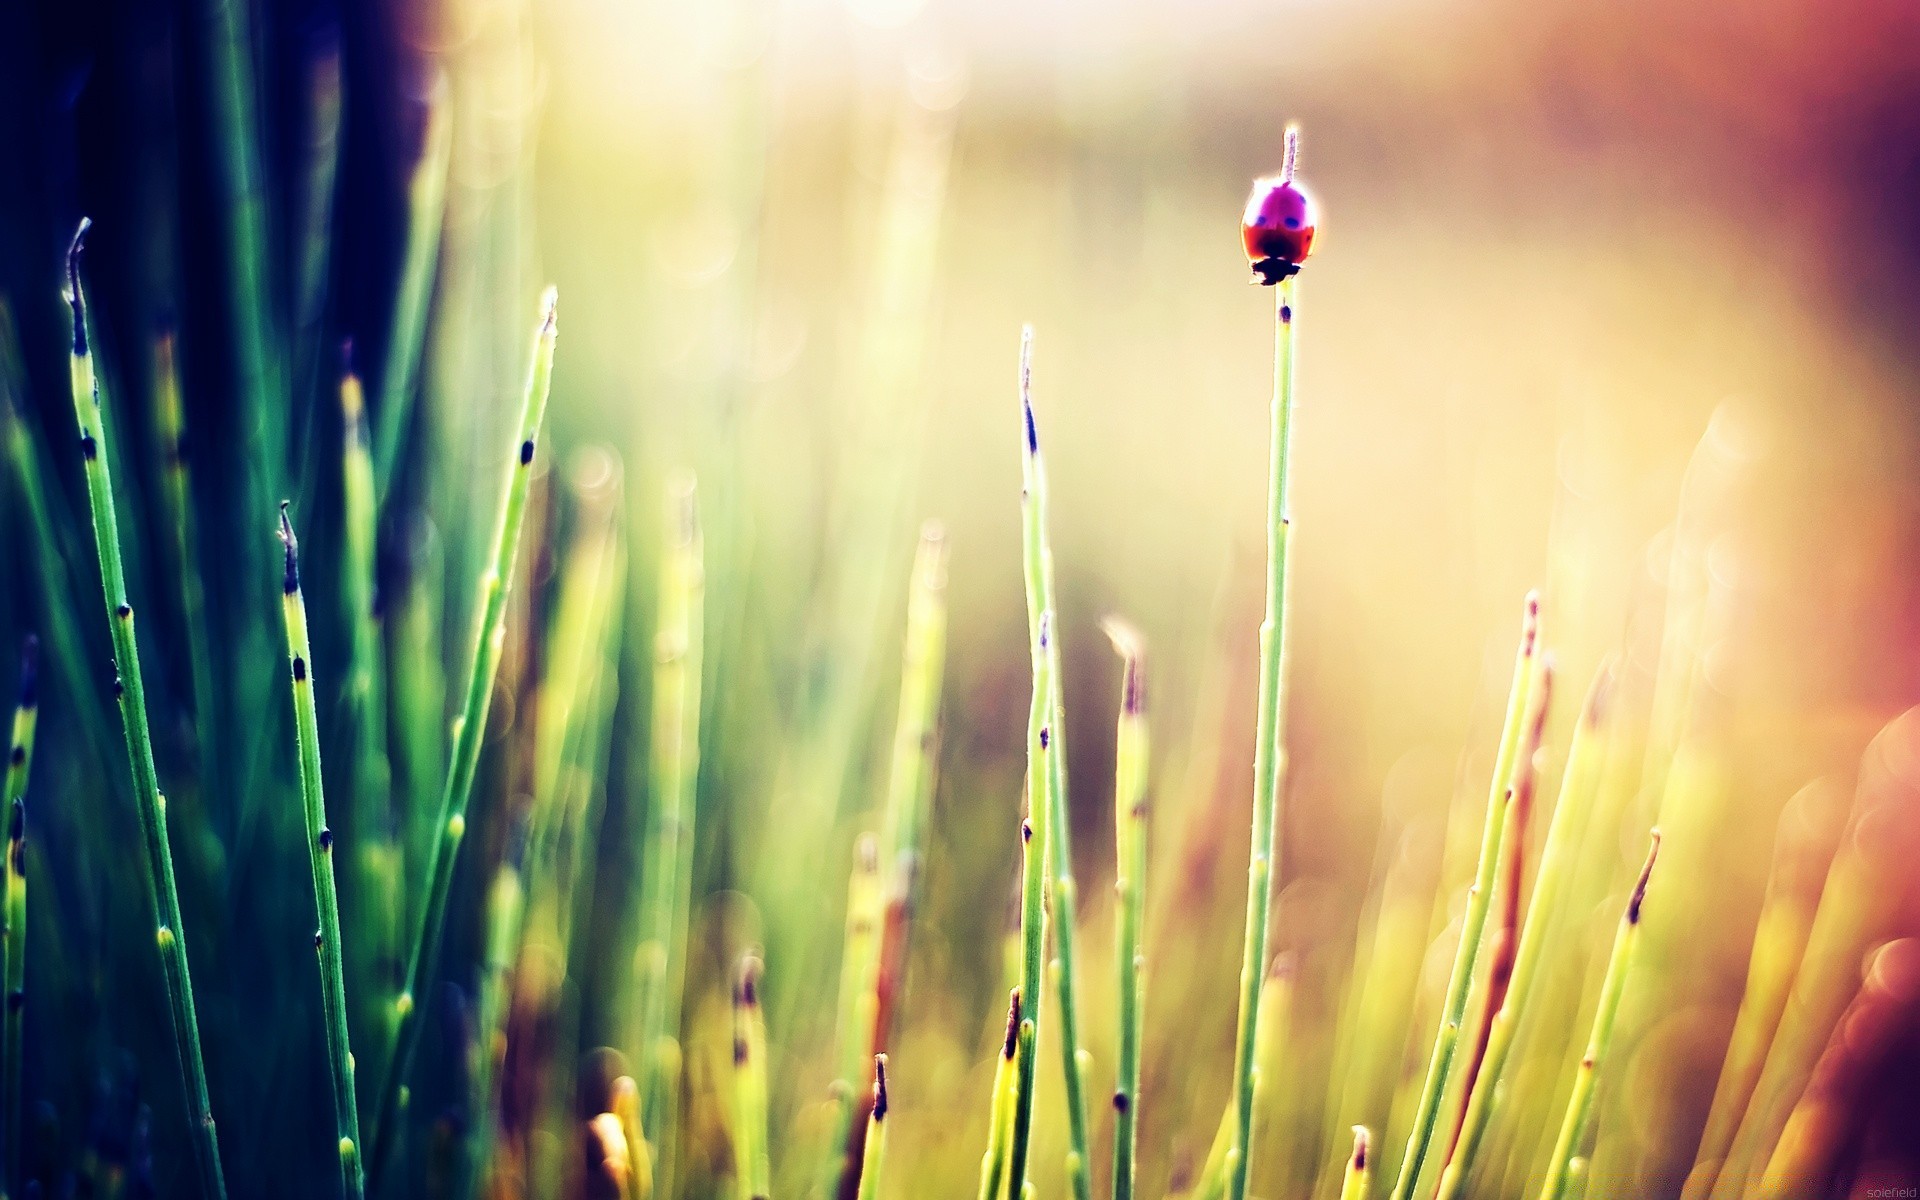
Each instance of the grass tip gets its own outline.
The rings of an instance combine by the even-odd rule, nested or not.
[[[1016,986],[1010,990],[1009,1004],[1002,1049],[1002,1057],[1010,1061],[1015,1056],[1022,1015],[1022,993],[1020,987]]]
[[[284,594],[293,595],[300,589],[297,563],[298,543],[289,516],[290,500],[283,499],[280,503],[278,536],[285,549],[285,569],[283,583]]]
[[[1353,1126],[1354,1144],[1352,1159],[1352,1166],[1355,1171],[1361,1171],[1367,1169],[1371,1137],[1368,1127],[1362,1124]]]
[[[540,329],[543,337],[554,337],[557,327],[557,286],[550,284],[541,292],[539,308],[542,315]]]
[[[748,953],[740,960],[734,993],[734,1002],[737,1007],[750,1009],[758,1006],[760,981],[764,968],[762,961],[754,954]]]
[[[1651,831],[1648,855],[1640,871],[1630,898],[1627,913],[1628,924],[1638,924],[1650,878],[1657,859],[1662,839],[1661,830],[1657,826]]]
[[[1290,183],[1293,179],[1296,171],[1299,147],[1300,129],[1297,123],[1289,122],[1285,129],[1283,162],[1281,177],[1282,183]]]
[[[888,1055],[884,1053],[874,1055],[874,1070],[872,1119],[876,1124],[884,1121],[888,1112],[889,1101],[887,1083],[887,1073]]]

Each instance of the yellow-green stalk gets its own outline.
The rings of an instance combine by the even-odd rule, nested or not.
[[[19,697],[11,726],[4,792],[7,832],[4,860],[0,860],[0,950],[4,959],[4,1038],[0,1043],[0,1110],[5,1115],[0,1127],[4,1148],[0,1153],[0,1198],[20,1193],[22,1068],[25,1003],[25,954],[27,887],[25,872],[26,818],[26,788],[30,773],[38,719],[37,641],[30,636],[23,646]]]
[[[733,1142],[735,1174],[740,1196],[745,1200],[768,1200],[771,1190],[767,1124],[768,1084],[767,1043],[764,1017],[759,998],[761,967],[760,960],[748,955],[741,962],[733,993]]]
[[[661,569],[652,699],[648,818],[642,871],[643,941],[637,953],[641,971],[642,1127],[653,1156],[656,1192],[674,1195],[670,1139],[678,1080],[678,1044],[692,883],[692,854],[696,815],[703,632],[704,559],[692,477],[686,475],[672,484],[667,547]]]
[[[444,77],[436,78],[427,99],[425,140],[408,188],[408,220],[405,252],[397,288],[381,384],[381,405],[372,448],[379,499],[383,504],[393,485],[399,452],[415,405],[416,381],[426,325],[426,316],[439,256],[451,146],[452,104]]]
[[[1047,969],[1060,1007],[1059,1019],[1069,1143],[1065,1172],[1074,1200],[1091,1200],[1090,1137],[1084,1078],[1089,1057],[1080,1044],[1075,993],[1077,974],[1075,952],[1077,886],[1073,877],[1058,612],[1048,525],[1048,485],[1031,399],[1032,328],[1023,329],[1020,387],[1024,433],[1023,476],[1023,541],[1029,630],[1046,659],[1049,689],[1045,724],[1051,742],[1045,757],[1044,799],[1048,812],[1044,854],[1050,879],[1050,924],[1055,953]]]
[[[1486,956],[1490,959],[1476,1014],[1475,1040],[1464,1063],[1452,1136],[1437,1192],[1441,1200],[1457,1200],[1463,1190],[1497,1093],[1497,1087],[1541,942],[1546,909],[1539,910],[1540,921],[1527,923],[1533,945],[1523,946],[1521,896],[1528,828],[1541,767],[1539,760],[1554,678],[1552,655],[1548,655],[1540,668],[1527,734],[1515,764],[1514,783],[1501,843],[1494,907],[1499,922],[1487,936]],[[1543,859],[1532,902],[1541,901],[1540,884],[1559,885],[1547,872],[1560,866]]]
[[[1016,986],[1010,993],[1004,1038],[995,1068],[990,1099],[988,1148],[983,1156],[978,1200],[997,1200],[1005,1194],[1017,1076],[1016,1060],[1022,1015],[1021,992]]]
[[[280,536],[284,544],[283,609],[289,658],[302,798],[318,923],[314,941],[319,967],[338,1134],[338,1151],[344,1195],[354,1200],[365,1194],[352,1056],[348,1036],[342,943],[333,866],[334,835],[327,823],[312,672],[312,654],[298,566],[298,545],[285,501],[280,509]]]
[[[1290,648],[1288,613],[1290,514],[1289,487],[1294,408],[1295,342],[1294,308],[1298,274],[1290,274],[1275,286],[1276,328],[1270,426],[1269,488],[1266,521],[1267,572],[1265,609],[1259,633],[1260,658],[1247,901],[1239,985],[1232,1101],[1234,1126],[1225,1164],[1228,1200],[1246,1200],[1252,1147],[1256,1046],[1266,962],[1274,860],[1278,849],[1278,811],[1285,769],[1286,671]],[[1298,144],[1297,128],[1287,128],[1284,178],[1292,179]]]
[[[1647,886],[1659,852],[1660,834],[1656,828],[1652,834],[1649,852],[1623,913],[1601,987],[1587,1047],[1579,1064],[1539,1200],[1563,1200],[1568,1194],[1573,1164],[1586,1134],[1600,1065],[1604,1062],[1611,1040],[1614,1022],[1639,939],[1639,931]]]
[[[834,1083],[838,1122],[848,1122],[854,1107],[853,1087],[854,1063],[864,1056],[858,1053],[873,1022],[876,999],[871,983],[876,969],[884,895],[877,838],[871,834],[862,834],[855,843],[853,867],[849,878],[838,1008],[837,1041],[842,1067]],[[845,1136],[837,1137],[828,1149],[826,1195],[835,1194],[842,1172]]]
[[[1148,780],[1149,737],[1145,710],[1143,653],[1141,637],[1127,624],[1111,617],[1104,626],[1124,664],[1116,736],[1116,778],[1114,800],[1116,848],[1116,902],[1118,907],[1116,961],[1119,1030],[1113,1105],[1115,1115],[1112,1184],[1113,1200],[1131,1200],[1136,1185],[1140,1063],[1144,1002],[1145,953],[1140,940],[1144,923],[1149,803]]]
[[[886,1124],[889,1113],[889,1101],[886,1075],[888,1055],[878,1053],[874,1058],[874,1076],[868,1112],[868,1119],[856,1200],[878,1200],[886,1139]]]
[[[857,1067],[888,1049],[894,1017],[905,978],[911,930],[925,851],[926,831],[936,773],[940,698],[946,652],[946,545],[944,529],[931,520],[922,526],[908,603],[898,713],[893,743],[882,847],[886,866],[884,912],[872,961],[860,960],[860,974],[849,980],[866,994],[856,999],[857,1019],[840,1048],[842,1072],[835,1084],[836,1095],[850,1097]],[[868,1096],[854,1104],[842,1103],[830,1152],[840,1159],[838,1184],[831,1194],[846,1195],[859,1165]]]
[[[1763,1070],[1811,932],[1822,879],[1832,854],[1840,823],[1832,818],[1844,811],[1840,791],[1830,780],[1818,780],[1801,789],[1786,805],[1778,825],[1771,873],[1751,949],[1743,994],[1706,1123],[1681,1200],[1705,1200],[1710,1195]]]
[[[466,817],[505,634],[504,621],[508,589],[518,551],[538,434],[548,398],[556,339],[557,294],[550,286],[541,298],[515,440],[491,540],[492,559],[481,579],[475,637],[462,711],[454,722],[452,759],[445,778],[435,839],[429,857],[425,902],[413,939],[405,985],[393,1001],[394,1049],[388,1061],[376,1111],[370,1169],[376,1188],[397,1131],[394,1127],[421,1026],[415,998],[424,995],[434,976],[455,864],[466,829]]]
[[[207,1084],[167,826],[166,801],[158,787],[131,604],[126,589],[111,474],[109,433],[92,358],[79,265],[82,246],[91,223],[83,218],[68,251],[68,300],[72,313],[71,383],[97,553],[117,675],[114,683],[139,814],[143,847],[143,875],[156,925],[155,938],[165,981],[174,1045],[185,1084],[189,1122],[203,1194],[224,1198],[225,1190]]]
[[[1033,604],[1049,596],[1043,585],[1041,511],[1029,489],[1023,489],[1023,564],[1030,615],[1030,655],[1032,682],[1027,742],[1026,813],[1021,828],[1023,860],[1021,911],[1022,966],[1020,988],[1024,1006],[1018,1034],[1017,1072],[1007,1186],[1010,1200],[1021,1200],[1026,1185],[1036,1076],[1035,1063],[1044,984],[1043,961],[1048,929],[1048,874],[1051,825],[1050,781],[1055,703],[1050,646],[1053,612],[1043,604],[1033,620]],[[1019,384],[1024,411],[1029,383],[1031,330],[1023,334]],[[1038,446],[1030,424],[1023,446],[1023,477],[1032,474],[1028,461]]]
[[[1286,1031],[1291,1021],[1296,989],[1296,962],[1293,953],[1278,954],[1262,986],[1260,1024],[1255,1037],[1255,1064],[1253,1074],[1252,1109],[1257,1112],[1262,1108],[1278,1076]],[[1223,1112],[1199,1179],[1191,1193],[1193,1200],[1222,1200],[1230,1186],[1229,1171],[1237,1121],[1237,1110],[1230,1104]]]
[[[1474,882],[1469,891],[1461,934],[1446,988],[1435,1039],[1422,1084],[1407,1145],[1391,1195],[1392,1200],[1409,1200],[1417,1185],[1434,1133],[1462,1024],[1493,893],[1520,744],[1537,680],[1536,661],[1539,636],[1539,599],[1532,592],[1526,598],[1521,635],[1498,753],[1495,762]]]
[[[1352,1151],[1348,1158],[1339,1200],[1367,1200],[1371,1177],[1370,1134],[1366,1125],[1353,1126],[1354,1141]]]

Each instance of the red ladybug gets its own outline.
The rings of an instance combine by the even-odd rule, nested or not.
[[[1311,198],[1291,179],[1291,173],[1256,180],[1244,214],[1242,228],[1244,246],[1257,281],[1269,287],[1296,273],[1311,251],[1316,231],[1317,214]]]

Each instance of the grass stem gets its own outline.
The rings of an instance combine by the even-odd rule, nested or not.
[[[768,1083],[767,1041],[763,1010],[759,1001],[761,962],[749,955],[741,962],[733,993],[733,1071],[734,1113],[733,1143],[736,1178],[742,1200],[768,1200],[771,1191],[767,1125]]]
[[[1112,1100],[1115,1115],[1111,1194],[1115,1200],[1131,1200],[1136,1188],[1140,1062],[1144,1012],[1143,991],[1146,958],[1141,943],[1144,919],[1147,855],[1149,737],[1145,712],[1143,651],[1140,636],[1122,621],[1110,618],[1104,626],[1124,664],[1116,736],[1116,777],[1114,797],[1117,920],[1116,957],[1118,1028],[1115,1087]]]
[[[285,547],[283,609],[290,666],[301,788],[314,893],[319,925],[314,940],[319,962],[322,997],[333,1086],[343,1193],[352,1200],[365,1194],[352,1055],[349,1043],[341,931],[333,865],[334,835],[327,822],[312,671],[312,653],[298,565],[298,544],[285,504],[280,509],[280,535]]]
[[[26,818],[26,789],[31,769],[38,719],[37,640],[29,635],[24,644],[21,662],[21,683],[10,734],[4,793],[7,833],[4,860],[0,860],[0,951],[4,957],[4,1038],[0,1042],[0,1135],[5,1138],[0,1155],[0,1198],[21,1194],[21,1123],[25,1001],[25,955],[27,888],[25,873]]]
[[[888,1055],[878,1053],[874,1058],[874,1074],[870,1101],[867,1106],[868,1119],[856,1200],[878,1200],[886,1140],[886,1124],[889,1114],[887,1071]]]

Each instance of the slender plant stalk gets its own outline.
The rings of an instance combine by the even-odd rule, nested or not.
[[[21,1193],[21,1150],[22,1062],[24,1049],[26,916],[27,884],[25,875],[26,789],[32,762],[38,718],[37,681],[37,640],[29,636],[23,647],[19,699],[13,717],[5,779],[5,806],[8,835],[0,876],[0,948],[4,955],[4,1039],[0,1043],[0,1098],[0,1136],[4,1137],[4,1152],[0,1152],[0,1198]]]
[[[1438,1197],[1451,1200],[1464,1194],[1478,1148],[1499,1097],[1497,1089],[1523,1012],[1534,985],[1539,961],[1566,888],[1574,830],[1585,828],[1587,811],[1596,793],[1606,750],[1602,726],[1614,668],[1605,665],[1589,690],[1576,731],[1521,931],[1506,993],[1490,1026],[1481,1068],[1475,1078],[1457,1143],[1442,1176]],[[1519,792],[1530,792],[1539,771],[1536,762],[1523,764]],[[1537,753],[1539,733],[1538,717],[1529,740]],[[1512,898],[1517,898],[1517,876],[1509,882]],[[1542,718],[1546,707],[1544,696],[1535,705]],[[1543,671],[1542,693],[1547,689]]]
[[[886,1123],[889,1113],[887,1074],[888,1055],[879,1054],[874,1056],[874,1076],[868,1112],[868,1119],[856,1200],[878,1200],[886,1140]]]
[[[1370,1145],[1370,1134],[1366,1125],[1353,1126],[1354,1141],[1352,1151],[1348,1159],[1339,1200],[1367,1200],[1371,1176]]]
[[[504,620],[509,585],[517,555],[538,435],[549,393],[556,337],[557,292],[549,286],[541,298],[516,438],[491,541],[492,560],[480,583],[479,610],[463,708],[454,723],[453,747],[427,872],[426,901],[414,936],[405,985],[393,1001],[394,1049],[387,1064],[374,1125],[370,1171],[376,1191],[390,1149],[420,1029],[416,1001],[433,979],[457,854],[467,826],[466,817],[505,633]]]
[[[767,1121],[768,1089],[767,1037],[759,993],[762,968],[759,959],[749,956],[742,960],[733,992],[733,1142],[736,1178],[743,1200],[767,1200],[771,1193]]]
[[[1017,1079],[1016,1059],[1021,1019],[1021,992],[1016,986],[1010,993],[1005,1033],[995,1069],[990,1099],[988,1147],[982,1158],[979,1200],[997,1200],[1005,1194],[1013,1112]]]
[[[394,475],[408,424],[415,407],[416,385],[428,310],[439,256],[446,205],[445,194],[451,151],[451,103],[445,78],[436,79],[428,99],[425,141],[408,190],[408,224],[405,253],[395,301],[381,382],[381,403],[373,447],[379,501],[384,504],[394,482]]]
[[[327,824],[311,663],[312,654],[298,567],[298,543],[288,515],[288,506],[283,502],[280,513],[280,535],[285,547],[283,600],[303,804],[319,926],[315,938],[333,1084],[343,1193],[354,1200],[365,1194],[352,1056],[348,1035],[341,933],[333,867],[334,834]]]
[[[1043,965],[1048,928],[1048,898],[1049,842],[1052,835],[1051,770],[1056,705],[1051,647],[1051,591],[1045,586],[1043,510],[1031,490],[1032,460],[1038,450],[1029,407],[1031,331],[1023,333],[1019,384],[1027,434],[1023,443],[1023,477],[1029,484],[1023,491],[1023,566],[1028,598],[1032,684],[1028,730],[1025,819],[1022,825],[1023,864],[1021,909],[1022,963],[1020,990],[1024,1007],[1018,1035],[1017,1077],[1007,1186],[1010,1200],[1021,1200],[1026,1185],[1036,1071],[1035,1064],[1044,980]],[[1071,1040],[1066,1053],[1072,1059]]]
[[[851,1095],[852,1067],[887,1051],[908,962],[909,944],[926,847],[926,833],[937,765],[940,699],[946,648],[946,546],[944,529],[935,521],[924,523],[915,560],[908,606],[898,714],[893,742],[882,846],[886,867],[884,909],[876,955],[870,966],[864,964],[872,999],[861,1001],[855,1038],[841,1047],[843,1070],[834,1090],[841,1095]],[[859,1173],[870,1093],[840,1109],[833,1145],[842,1147],[838,1196],[852,1200],[853,1178]]]
[[[668,545],[662,568],[655,648],[647,840],[642,867],[643,941],[637,954],[642,976],[641,1042],[644,1068],[642,1100],[643,1132],[653,1155],[656,1193],[672,1196],[672,1157],[667,1148],[679,1076],[678,1038],[686,965],[685,947],[692,903],[692,856],[696,816],[703,647],[704,559],[692,477],[678,478],[671,487]]]
[[[342,546],[341,594],[349,636],[350,665],[346,696],[355,724],[352,797],[353,867],[359,888],[356,927],[375,985],[361,1002],[375,1018],[380,999],[404,987],[400,945],[404,855],[397,838],[388,753],[386,677],[383,656],[383,606],[377,594],[377,522],[363,389],[351,363],[351,345],[345,348],[339,395],[344,432],[341,466]],[[385,1022],[374,1018],[366,1027],[384,1033]]]
[[[1289,487],[1294,399],[1295,327],[1293,321],[1297,276],[1289,276],[1276,286],[1276,328],[1267,525],[1268,576],[1265,613],[1260,629],[1260,672],[1255,751],[1248,894],[1236,1033],[1234,1098],[1235,1128],[1227,1159],[1228,1200],[1246,1200],[1253,1120],[1255,1048],[1268,936],[1273,863],[1277,848],[1278,810],[1284,775],[1285,676],[1290,647],[1288,615],[1290,514]]]
[[[1117,872],[1115,890],[1118,909],[1116,960],[1119,1029],[1113,1104],[1115,1116],[1112,1179],[1113,1200],[1131,1200],[1136,1186],[1140,1058],[1144,1011],[1143,998],[1145,956],[1141,941],[1144,919],[1147,854],[1149,736],[1145,712],[1143,652],[1140,636],[1122,621],[1109,618],[1104,627],[1124,663],[1116,739],[1116,777],[1114,803]]]
[[[513,967],[521,945],[525,908],[523,865],[526,841],[523,826],[509,836],[509,846],[489,888],[487,897],[484,951],[477,996],[475,1024],[476,1038],[472,1085],[474,1136],[472,1165],[475,1193],[484,1194],[491,1165],[498,1121],[497,1093],[507,1042],[505,1024]]]
[[[858,1158],[849,1161],[849,1152],[858,1153],[852,1138],[853,1113],[865,1101],[853,1094],[855,1072],[873,1028],[878,999],[874,983],[877,976],[885,895],[878,839],[871,833],[861,835],[855,843],[853,868],[849,879],[836,1028],[840,1063],[832,1088],[835,1124],[824,1161],[823,1196],[837,1196],[842,1187],[857,1174]]]
[[[1535,668],[1539,637],[1539,599],[1531,592],[1526,599],[1521,636],[1499,749],[1494,766],[1474,883],[1470,889],[1461,934],[1445,992],[1439,1025],[1419,1096],[1406,1149],[1391,1196],[1393,1200],[1408,1200],[1417,1184],[1434,1134],[1462,1025],[1493,894],[1520,743],[1530,710],[1538,673]]]
[[[1257,1112],[1261,1110],[1278,1076],[1286,1030],[1291,1023],[1296,987],[1296,962],[1294,954],[1284,953],[1275,957],[1262,988],[1260,1023],[1255,1036],[1256,1046],[1253,1091],[1253,1108]],[[1228,1188],[1228,1170],[1236,1120],[1236,1108],[1230,1104],[1223,1111],[1200,1176],[1192,1194],[1193,1200],[1221,1200]]]
[[[1579,1063],[1546,1178],[1539,1193],[1539,1200],[1561,1200],[1568,1195],[1573,1164],[1587,1131],[1599,1068],[1610,1046],[1615,1019],[1637,947],[1644,899],[1660,846],[1660,831],[1652,831],[1649,851],[1622,916],[1601,987],[1587,1047]]]
[[[1067,1177],[1074,1200],[1091,1200],[1090,1139],[1084,1080],[1088,1057],[1079,1040],[1075,987],[1077,975],[1074,949],[1077,889],[1072,869],[1071,835],[1067,789],[1067,762],[1058,615],[1052,554],[1048,531],[1048,486],[1031,399],[1031,327],[1025,328],[1022,339],[1020,385],[1024,433],[1023,492],[1027,606],[1030,634],[1039,636],[1044,615],[1048,632],[1040,641],[1050,680],[1047,721],[1052,740],[1046,758],[1045,799],[1048,811],[1047,868],[1051,873],[1051,927],[1056,955],[1048,968],[1060,1006],[1061,1047],[1069,1131]]]
[[[224,1198],[225,1190],[207,1084],[167,826],[166,801],[158,786],[134,627],[134,614],[126,589],[110,468],[110,442],[91,352],[79,265],[82,246],[91,223],[83,218],[68,252],[68,302],[72,311],[71,379],[95,541],[117,673],[115,687],[139,812],[144,851],[144,878],[156,923],[156,944],[163,968],[175,1046],[184,1081],[202,1192]]]
[[[1453,1200],[1464,1183],[1464,1173],[1477,1146],[1477,1130],[1463,1157],[1460,1142],[1466,1131],[1475,1095],[1490,1104],[1498,1072],[1483,1082],[1482,1070],[1496,1032],[1508,1037],[1520,1005],[1507,1011],[1521,933],[1521,897],[1528,832],[1539,776],[1539,759],[1552,688],[1554,664],[1549,654],[1540,665],[1526,725],[1527,732],[1517,755],[1501,839],[1489,928],[1484,932],[1481,956],[1487,963],[1483,979],[1474,989],[1470,1042],[1447,1090],[1454,1099],[1448,1117],[1446,1151],[1438,1193]]]

